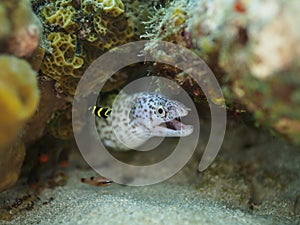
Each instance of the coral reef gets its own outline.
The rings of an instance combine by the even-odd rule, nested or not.
[[[157,10],[146,26],[146,34],[141,37],[157,40],[170,41],[191,49],[204,60],[210,66],[223,87],[228,105],[231,107],[236,101],[246,106],[247,110],[253,113],[259,123],[272,129],[294,143],[299,144],[300,140],[299,75],[299,67],[296,59],[299,57],[300,36],[297,30],[297,22],[300,18],[295,9],[299,7],[299,2],[294,0],[287,2],[281,0],[271,1],[224,0],[202,1],[188,1],[176,0]],[[200,101],[196,99],[202,98],[201,91],[186,74],[169,66],[155,63],[153,69],[160,75],[177,81],[194,97],[195,103]],[[161,55],[161,52],[156,51],[155,42],[146,46],[145,51],[153,56]],[[167,52],[167,55],[178,55],[178,53]],[[269,13],[265,13],[267,8]]]
[[[300,6],[299,1],[291,1],[287,2],[282,0],[272,1],[230,1],[216,0],[211,2],[205,1],[198,3],[194,10],[194,16],[191,23],[192,40],[195,47],[206,54],[218,48],[219,60],[219,64],[226,72],[225,80],[228,86],[224,88],[231,93],[233,97],[245,105],[254,115],[258,122],[275,130],[283,136],[294,143],[300,144],[300,106],[298,97],[300,94],[300,82],[299,75],[300,69],[296,59],[300,56],[300,35],[296,28],[297,23],[300,19],[298,13],[295,9]],[[267,8],[269,13],[265,13]]]
[[[170,2],[165,9],[164,7],[157,8],[149,20],[144,22],[145,26],[146,33],[140,37],[152,40],[158,40],[169,41],[180,45],[188,48],[190,44],[185,35],[185,31],[188,25],[188,21],[191,16],[190,11],[188,7],[188,3],[185,1],[177,1]],[[149,45],[148,48],[152,48]]]
[[[247,111],[252,113],[261,129],[248,131],[240,130],[228,131],[223,146],[224,154],[205,173],[196,174],[199,156],[179,181],[186,184],[189,179],[197,182],[198,186],[193,188],[211,201],[223,203],[227,206],[254,211],[260,207],[258,214],[268,215],[282,207],[288,215],[290,208],[289,202],[295,197],[293,212],[299,218],[299,195],[296,184],[291,188],[290,184],[299,178],[296,168],[291,170],[291,165],[297,166],[297,148],[287,151],[286,144],[260,132],[265,126],[295,144],[300,144],[300,82],[298,61],[300,54],[300,34],[297,28],[300,20],[298,11],[300,4],[298,0],[200,0],[146,1],[134,0],[32,0],[34,10],[37,16],[33,14],[28,0],[0,1],[0,63],[1,67],[0,82],[0,192],[12,186],[18,178],[25,155],[25,146],[27,161],[21,172],[27,176],[30,187],[39,186],[34,191],[38,192],[48,188],[65,185],[68,178],[63,170],[68,164],[69,149],[74,149],[76,144],[72,142],[71,105],[77,84],[85,70],[100,55],[117,46],[134,40],[143,39],[168,41],[190,49],[204,60],[212,69],[223,88],[229,109],[236,112],[235,101]],[[151,74],[166,77],[176,81],[190,94],[198,108],[203,108],[201,90],[187,74],[175,67],[159,63],[147,62],[144,64],[132,65],[118,72],[109,80],[101,91],[105,97],[112,98],[119,88],[134,79]],[[22,203],[7,206],[6,214],[9,218],[24,210],[31,210],[37,201],[36,207],[42,207],[44,203],[25,196]],[[159,54],[154,42],[146,46],[144,53]],[[167,52],[165,56],[181,55],[177,58],[182,63],[185,55],[180,52]],[[42,31],[40,19],[43,25],[43,37],[41,45],[37,49]],[[132,154],[123,158],[143,160]],[[85,105],[78,114],[86,113],[89,105]],[[218,95],[210,100],[219,105]],[[99,71],[99,81],[106,80]],[[201,120],[206,120],[205,115],[201,112]],[[231,137],[232,144],[226,144]],[[73,181],[76,182],[73,168]],[[100,97],[102,105],[105,98]],[[288,164],[295,158],[294,164]],[[0,206],[0,218],[3,210]],[[187,65],[194,66],[190,61]],[[78,128],[85,127],[82,123]]]
[[[124,3],[120,0],[110,1],[106,0],[98,1],[85,0],[81,1],[63,0],[58,1],[48,0],[46,1],[33,1],[33,8],[41,20],[44,26],[43,40],[40,47],[33,56],[31,62],[36,68],[40,68],[41,76],[55,81],[55,90],[57,101],[61,107],[63,101],[72,102],[77,85],[86,68],[99,56],[113,47],[138,39],[134,30],[133,15],[127,12],[127,6],[131,5],[130,1]],[[56,107],[50,109],[51,114],[47,114],[50,119],[47,120],[47,124],[43,123],[45,127],[38,125],[41,134],[48,130],[54,137],[65,139],[72,136],[72,129],[70,113],[71,107],[63,106],[58,112]],[[128,76],[122,76],[116,79],[112,78],[107,84],[114,89],[122,85]],[[30,143],[39,135],[32,135]],[[34,119],[30,124],[35,124]],[[52,90],[49,94],[52,96]],[[112,88],[107,89],[112,91]]]
[[[130,0],[123,0],[125,8],[125,14],[127,18],[128,16],[128,22],[134,29],[135,35],[140,38],[142,34],[143,35],[144,35],[147,29],[146,28],[146,24],[156,12],[156,8],[160,7],[164,2],[165,1],[157,0],[148,1]]]
[[[0,192],[11,186],[16,182],[25,154],[25,148],[19,136],[21,130],[25,123],[35,112],[39,99],[39,92],[36,79],[36,74],[24,60],[16,58],[13,56],[9,56],[0,56],[1,73],[0,76],[0,121],[1,125],[0,130],[0,188]]]
[[[79,79],[89,64],[101,54],[114,47],[125,43],[136,38],[133,29],[132,25],[129,24],[128,19],[124,12],[125,8],[123,2],[119,0],[111,1],[93,1],[89,0],[79,1],[64,0],[56,1],[45,1],[44,5],[39,6],[39,2],[34,3],[34,7],[39,9],[37,13],[42,20],[45,27],[43,48],[44,47],[46,51],[42,62],[41,69],[42,74],[48,76],[56,81],[56,88],[58,92],[73,97]]]
[[[171,42],[186,48],[190,49],[202,57],[214,72],[218,80],[222,75],[222,70],[219,66],[217,61],[215,58],[215,52],[212,52],[210,55],[206,54],[201,55],[193,45],[191,34],[191,23],[193,20],[193,8],[196,3],[193,1],[176,0],[172,1],[167,1],[164,5],[157,8],[148,21],[144,22],[145,26],[145,34],[141,35],[141,37],[154,41],[146,45],[144,51],[144,55],[150,54],[154,58],[162,58],[162,54],[165,54],[165,57],[173,57],[179,64],[185,63],[185,68],[189,68],[199,74],[199,78],[202,83],[207,83],[208,80],[201,72],[194,69],[193,62],[186,62],[184,51],[178,52],[173,52],[169,51],[163,53],[157,49],[156,41],[164,41]],[[152,73],[156,75],[165,77],[175,81],[187,91],[193,99],[195,103],[205,102],[205,97],[203,92],[199,86],[186,72],[182,71],[175,67],[170,65],[154,62]],[[212,99],[211,100],[217,104],[224,103],[218,102],[219,98],[211,87],[210,91]]]
[[[40,47],[36,49],[40,39],[41,25],[36,15],[32,11],[28,0],[14,0],[9,2],[0,2],[0,9],[1,26],[0,33],[0,52],[26,58],[36,71],[40,70],[39,78],[37,83],[36,72],[32,70],[27,62],[8,55],[0,56],[0,64],[3,72],[0,78],[0,104],[1,108],[0,117],[1,126],[0,131],[0,175],[0,191],[7,189],[15,183],[18,177],[25,153],[24,143],[29,148],[47,133],[51,134],[61,139],[67,139],[73,136],[70,116],[71,108],[65,103],[72,100],[79,79],[89,64],[97,57],[111,48],[127,42],[136,38],[133,28],[129,23],[128,15],[124,14],[125,6],[121,1],[51,1],[32,1],[34,10],[42,21],[44,28],[43,38]],[[110,91],[126,81],[127,76],[121,75],[122,79],[111,80]],[[35,114],[39,98],[39,88],[41,93],[41,100],[39,108]],[[26,152],[30,155],[32,150],[28,148]],[[38,165],[37,170],[42,170]]]
[[[16,57],[28,58],[33,54],[39,43],[41,31],[41,24],[33,12],[29,1],[25,0],[13,0],[11,1],[1,1],[0,6],[0,22],[1,26],[0,31],[0,63],[1,67],[0,78],[0,121],[1,125],[0,130],[0,192],[12,186],[16,181],[19,175],[20,170],[25,154],[24,142],[20,139],[23,134],[22,129],[24,125],[34,113],[38,105],[39,97],[39,92],[37,82],[37,74],[25,60]]]
[[[76,35],[66,35],[62,33],[57,33],[53,32],[48,35],[47,40],[51,45],[52,50],[51,54],[46,55],[42,63],[41,68],[41,72],[45,74],[60,83],[60,87],[68,90],[68,94],[73,95],[75,91],[76,87],[76,82],[73,86],[69,84],[73,82],[69,78],[71,77],[78,81],[80,76],[82,75],[82,71],[79,70],[83,65],[84,62],[83,59],[75,55],[76,39]]]

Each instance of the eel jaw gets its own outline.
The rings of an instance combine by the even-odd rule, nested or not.
[[[190,135],[193,131],[193,126],[191,125],[186,125],[181,122],[179,118],[176,118],[172,120],[167,122],[162,123],[156,126],[152,127],[151,132],[151,136],[170,137],[182,137]]]

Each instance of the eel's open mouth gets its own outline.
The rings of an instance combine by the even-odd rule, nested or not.
[[[151,130],[151,135],[154,136],[174,137],[182,137],[190,135],[193,131],[193,126],[191,125],[186,125],[182,123],[179,117],[176,118],[170,121],[162,123],[157,126],[153,127]]]
[[[176,118],[171,121],[165,123],[165,126],[169,129],[176,130],[180,130],[185,126],[182,122],[181,124],[181,120],[180,118]]]

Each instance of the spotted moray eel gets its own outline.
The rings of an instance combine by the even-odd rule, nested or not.
[[[105,146],[118,151],[124,151],[136,148],[144,144],[149,139],[152,137],[182,137],[190,135],[193,131],[193,125],[186,125],[180,122],[180,117],[185,117],[190,109],[178,101],[169,99],[161,94],[152,92],[142,92],[129,95],[127,94],[119,94],[118,99],[113,105],[111,115],[107,118],[96,118],[96,127],[102,141]]]

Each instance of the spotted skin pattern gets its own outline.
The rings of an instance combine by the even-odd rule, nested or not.
[[[152,137],[182,137],[190,135],[193,131],[193,125],[185,125],[177,119],[187,115],[190,109],[178,101],[169,99],[166,97],[160,94],[152,92],[142,92],[129,95],[123,93],[118,95],[118,100],[113,104],[112,113],[107,119],[101,118],[96,118],[96,126],[101,139],[105,146],[113,149],[117,151],[124,151],[136,148],[140,146]]]

